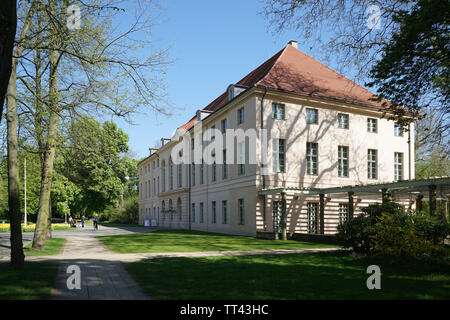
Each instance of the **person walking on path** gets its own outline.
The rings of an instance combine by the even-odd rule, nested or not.
[[[68,222],[70,226],[71,228],[72,226],[72,218],[73,217],[69,216]]]
[[[85,220],[85,216],[83,215],[81,219],[82,227],[83,228],[84,228]]]
[[[99,215],[95,214],[93,219],[94,225],[94,230],[98,230],[98,216]]]

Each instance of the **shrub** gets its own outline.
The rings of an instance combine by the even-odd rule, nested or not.
[[[450,233],[450,223],[441,219],[434,217],[430,217],[422,215],[417,215],[414,220],[414,228],[417,234],[427,240],[435,244],[442,244],[444,240]]]
[[[377,224],[377,232],[372,236],[374,245],[373,249],[373,253],[377,255],[392,256],[400,256],[419,257],[425,254],[440,254],[445,253],[444,248],[433,243],[433,242],[422,237],[415,231],[415,224],[413,216],[408,216],[405,214],[393,214],[383,213],[381,217],[378,218],[379,222]]]
[[[434,218],[427,217],[419,213],[407,213],[403,212],[398,204],[391,202],[384,204],[375,204],[363,209],[363,214],[345,223],[338,226],[338,233],[336,237],[340,244],[345,248],[350,248],[357,253],[396,256],[407,256],[418,257],[423,255],[436,254],[449,254],[449,250],[442,246],[443,241],[449,234],[450,226],[448,222]]]
[[[377,223],[383,212],[397,213],[401,212],[401,206],[393,202],[382,204],[374,204],[362,209],[364,213],[338,226],[338,232],[336,236],[337,241],[345,248],[350,248],[357,253],[368,254],[372,252],[374,246],[374,242],[373,238],[377,232]]]

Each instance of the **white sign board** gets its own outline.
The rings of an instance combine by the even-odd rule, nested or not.
[[[145,220],[144,222],[144,226],[147,227],[151,224],[150,223],[149,220]]]
[[[151,221],[151,225],[152,227],[157,226],[157,223],[155,219],[152,219]]]

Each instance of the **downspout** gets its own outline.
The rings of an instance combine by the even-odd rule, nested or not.
[[[261,138],[262,136],[264,125],[264,117],[263,113],[264,109],[264,99],[266,95],[267,91],[267,86],[263,86],[265,90],[261,100],[260,111],[260,118]],[[263,195],[263,221],[264,231],[267,231],[266,218],[266,195]],[[265,175],[262,174],[262,179],[263,189],[265,189],[266,185]],[[263,162],[263,158],[262,147],[261,150],[261,168],[265,168],[265,164]],[[260,141],[261,141],[262,144],[262,138]]]
[[[188,189],[188,227],[190,231],[191,229],[191,167],[192,165],[189,161],[188,167],[188,171],[189,177],[188,182],[189,180]]]
[[[411,140],[410,127],[410,123],[408,123],[408,164],[409,180],[411,180]]]

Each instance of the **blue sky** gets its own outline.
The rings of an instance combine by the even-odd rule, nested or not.
[[[157,46],[163,48],[171,46],[169,58],[175,61],[169,67],[166,79],[169,100],[173,107],[173,117],[156,116],[152,113],[145,115],[137,115],[132,118],[134,125],[130,125],[122,121],[117,121],[118,125],[130,136],[129,146],[137,159],[148,155],[148,148],[162,137],[170,137],[175,129],[193,116],[196,110],[203,108],[224,91],[228,85],[239,80],[285,46],[289,40],[299,40],[299,31],[287,31],[281,34],[274,35],[269,28],[269,24],[261,13],[264,5],[258,0],[237,1],[233,0],[224,1],[202,0],[167,0],[160,3],[166,8],[160,12],[161,24],[155,28],[153,34]],[[298,48],[317,59],[320,53],[300,44]]]

